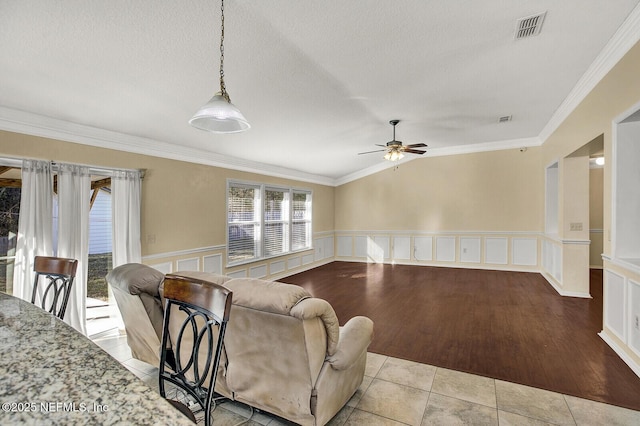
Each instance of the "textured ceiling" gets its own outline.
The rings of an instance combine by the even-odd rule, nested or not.
[[[252,125],[251,131],[220,136],[195,129],[186,124],[193,113],[218,90],[220,2],[199,0],[108,0],[0,0],[0,120],[17,122],[21,112],[33,114],[19,120],[33,127],[67,128],[77,135],[68,140],[196,161],[214,163],[332,183],[388,164],[378,154],[358,155],[392,139],[391,119],[401,119],[395,136],[406,144],[428,143],[428,155],[539,144],[555,114],[630,15],[637,15],[638,0],[618,0],[605,4],[597,0],[532,1],[528,0],[355,1],[227,0],[225,4],[225,82],[232,100]],[[547,11],[540,36],[515,41],[516,19]],[[498,118],[510,114],[514,120],[500,124]],[[77,137],[84,132],[96,137]]]

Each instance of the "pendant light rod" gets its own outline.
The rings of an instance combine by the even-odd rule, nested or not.
[[[220,91],[222,95],[227,101],[227,102],[231,103],[230,98],[226,90],[226,86],[224,82],[224,38],[225,34],[224,19],[224,0],[221,0],[221,27],[220,50],[220,67],[219,71],[220,75]]]

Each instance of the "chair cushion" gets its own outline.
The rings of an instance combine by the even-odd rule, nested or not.
[[[106,275],[106,279],[111,285],[126,291],[133,295],[137,295],[145,293],[155,297],[159,297],[159,286],[165,277],[163,273],[149,266],[137,263],[131,263],[116,267]]]

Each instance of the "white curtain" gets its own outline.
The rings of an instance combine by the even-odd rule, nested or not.
[[[141,171],[115,171],[111,179],[112,201],[112,232],[113,268],[128,263],[141,263],[141,256],[140,214],[141,208]]]
[[[51,164],[46,161],[24,160],[22,167],[22,182],[21,199],[14,271],[13,294],[25,300],[30,301],[33,287],[33,266],[35,256],[53,256],[52,239],[52,183]]]
[[[57,253],[58,257],[78,259],[78,266],[64,320],[86,336],[86,306],[88,263],[89,223],[90,203],[90,176],[88,167],[60,163],[58,171],[58,234]]]

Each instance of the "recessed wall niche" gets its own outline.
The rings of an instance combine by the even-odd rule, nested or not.
[[[614,153],[614,185],[613,192],[615,213],[613,223],[614,233],[612,252],[615,258],[628,262],[640,267],[640,138],[640,108],[616,124],[613,144]]]

